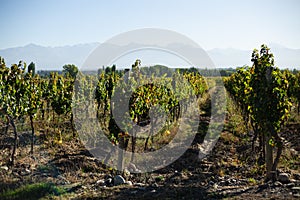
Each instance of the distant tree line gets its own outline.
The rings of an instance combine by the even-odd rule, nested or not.
[[[199,72],[202,76],[209,77],[218,77],[216,76],[228,77],[235,73],[241,67],[233,68],[209,68],[201,69],[193,67],[189,68],[169,68],[165,66],[161,65],[153,65],[155,66],[145,67],[141,67],[140,70],[143,74],[147,74],[149,75],[160,76],[166,74],[167,77],[171,77],[173,73],[177,70],[181,73],[188,72]],[[116,65],[111,66],[113,67],[104,67],[100,68],[96,71],[90,70],[85,70],[81,71],[83,74],[88,75],[95,74],[97,71],[97,75],[103,73],[101,72],[108,73],[112,72],[121,74],[125,73],[131,69],[127,68],[129,69],[117,69]],[[49,77],[52,72],[60,74],[64,74],[62,70],[40,70],[36,73],[42,77]],[[297,74],[300,70],[294,69],[292,70],[288,70],[293,74]],[[35,69],[35,67],[34,63],[33,63],[29,65],[29,67],[33,64],[33,69]],[[284,71],[287,69],[283,69],[279,71]],[[31,68],[28,68],[28,70],[31,69]],[[34,70],[33,73],[35,73]]]

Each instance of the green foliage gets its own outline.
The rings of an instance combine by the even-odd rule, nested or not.
[[[30,115],[35,115],[40,107],[41,107],[42,101],[42,96],[41,81],[39,76],[35,76],[31,73],[25,75],[25,80],[27,83],[27,88],[24,94],[27,98],[28,103],[28,107],[27,114]]]
[[[71,112],[71,107],[73,88],[74,80],[72,76],[79,71],[74,65],[68,65],[65,69],[71,71],[65,77],[57,74],[52,74],[50,79],[41,79],[38,75],[34,75],[34,64],[31,62],[29,73],[25,73],[26,67],[26,63],[20,61],[19,64],[13,64],[10,68],[6,67],[4,60],[0,56],[0,90],[1,94],[0,99],[0,106],[1,114],[5,115],[14,129],[14,146],[10,164],[13,164],[15,151],[17,144],[17,133],[14,120],[29,116],[30,118],[32,133],[32,137],[31,152],[33,152],[34,134],[34,126],[33,121],[38,110],[44,106],[44,102],[47,102],[47,106],[51,106],[54,111],[59,115],[63,114],[67,114]]]
[[[289,86],[287,92],[289,97],[291,97],[292,101],[296,103],[298,103],[298,115],[300,112],[300,72],[296,73],[291,73],[291,72],[286,70],[285,72],[284,70],[284,74],[289,83]]]
[[[133,65],[132,66],[132,70],[135,71],[139,70],[139,68],[141,65],[141,60],[137,59]]]
[[[181,74],[178,72],[173,73],[173,77],[168,77],[166,73],[157,77],[154,68],[140,68],[141,62],[140,60],[136,60],[132,67],[133,71],[127,73],[123,76],[107,67],[105,71],[99,74],[98,81],[95,93],[95,98],[98,106],[97,115],[100,119],[100,111],[103,111],[101,118],[104,119],[103,117],[108,113],[111,118],[109,122],[111,138],[115,144],[120,132],[126,132],[132,129],[132,125],[126,124],[124,121],[123,123],[127,130],[120,130],[115,124],[111,111],[111,98],[120,95],[122,98],[115,97],[121,102],[116,102],[113,109],[120,111],[124,105],[128,103],[123,101],[129,100],[129,109],[126,113],[118,113],[118,115],[123,116],[123,119],[139,124],[148,124],[150,119],[150,108],[154,107],[158,109],[155,114],[162,113],[167,113],[167,123],[172,123],[178,119],[180,112],[184,112],[183,108],[180,107],[180,102],[189,99],[193,95],[200,97],[206,92],[208,87],[205,82],[203,77],[195,71],[190,72],[188,71]],[[161,66],[157,66],[161,73],[165,68]]]
[[[0,100],[0,107],[4,112],[7,115],[14,119],[26,114],[29,108],[28,105],[28,99],[29,97],[26,92],[28,87],[29,87],[29,83],[24,79],[25,75],[24,70],[25,72],[26,64],[21,62],[18,64],[20,65],[14,64],[10,67],[12,68],[7,68],[4,63],[1,64],[0,83],[0,89],[1,93]]]
[[[62,189],[55,186],[54,184],[50,183],[35,183],[37,184],[33,184],[25,185],[21,187],[14,190],[9,190],[0,195],[0,198],[4,200],[5,199],[28,199],[32,200],[35,199],[39,199],[46,196],[53,195],[60,195],[66,192]]]
[[[63,78],[65,77],[56,73],[52,73],[49,81],[48,88],[49,94],[48,98],[50,99],[51,105],[51,106],[55,112],[59,115],[63,114],[67,114],[71,112],[72,106],[73,83],[74,82],[72,79],[68,78]]]
[[[273,66],[274,61],[273,54],[269,53],[269,49],[264,45],[262,45],[260,53],[256,50],[253,51],[252,58],[254,65],[250,68],[241,68],[229,78],[225,79],[225,86],[233,98],[242,109],[245,115],[248,115],[253,123],[257,124],[261,131],[266,132],[270,132],[270,127],[273,127],[275,132],[279,132],[281,127],[282,127],[288,118],[291,105],[290,96],[295,93],[294,88],[292,83],[289,83],[289,79],[290,74],[286,72],[284,73]]]
[[[274,61],[273,54],[267,52],[270,50],[263,44],[261,48],[260,55],[255,49],[252,55],[252,61],[254,62],[254,66],[250,69],[251,77],[249,84],[249,97],[250,107],[247,109],[251,111],[250,112],[255,123],[258,123],[262,131],[270,131],[271,126],[275,129],[274,131],[278,132],[282,126],[286,121],[289,115],[289,111],[292,104],[291,103],[287,93],[288,89],[288,81],[283,73],[277,68],[273,67]]]

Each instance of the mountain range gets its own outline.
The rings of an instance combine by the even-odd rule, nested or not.
[[[0,56],[4,58],[7,66],[9,66],[14,63],[18,63],[21,59],[28,64],[33,61],[36,65],[36,70],[58,70],[62,69],[62,66],[66,64],[74,64],[81,67],[87,58],[101,43],[88,43],[86,44],[79,44],[70,46],[52,47],[47,47],[34,44],[29,44],[25,46],[5,49],[0,50]],[[216,67],[220,68],[231,67],[233,68],[245,65],[251,65],[251,56],[252,50],[245,50],[230,48],[217,48],[206,51],[214,63]],[[275,65],[279,67],[279,68],[300,69],[300,49],[292,49],[276,44],[270,44],[271,51],[274,55],[275,61]],[[172,44],[179,48],[189,49],[192,53],[193,47],[189,47],[185,45],[177,44]],[[106,47],[110,50],[113,50],[119,47],[115,46]],[[139,44],[135,44],[134,47],[138,48]],[[165,59],[171,59],[166,57],[165,57]]]

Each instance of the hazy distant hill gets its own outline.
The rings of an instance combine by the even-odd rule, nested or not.
[[[53,47],[47,47],[31,44],[25,46],[0,50],[0,56],[4,57],[8,66],[13,63],[18,63],[19,60],[23,60],[28,63],[32,62],[36,63],[37,70],[47,70],[62,69],[62,66],[69,63],[74,64],[80,67],[88,56],[100,43],[90,43],[88,44],[80,44],[71,46]],[[234,67],[246,65],[250,65],[251,54],[252,50],[244,50],[229,48],[225,49],[216,49],[208,50],[207,52],[217,67]],[[271,52],[274,53],[276,65],[282,68],[296,68],[300,69],[300,49],[292,49],[281,46],[277,44],[270,44]],[[194,47],[189,47],[188,45],[174,44],[170,44],[179,49],[183,49],[192,53]],[[116,51],[119,47],[115,45],[107,46],[108,51]],[[134,48],[138,48],[139,44],[130,44]],[[166,56],[162,58],[168,59]]]
[[[217,67],[231,67],[247,65],[251,65],[251,58],[252,50],[242,50],[230,48],[226,48],[228,49],[213,49],[208,51],[209,56],[211,57]],[[292,49],[276,44],[271,44],[267,46],[271,49],[271,51],[274,55],[275,61],[275,65],[281,68],[295,68],[300,69],[300,49]]]
[[[4,57],[6,64],[9,65],[13,63],[18,63],[20,59],[24,61],[28,64],[31,62],[35,62],[37,70],[47,70],[62,69],[63,64],[74,64],[80,66],[84,61],[88,55],[93,49],[99,45],[98,43],[91,43],[87,44],[80,44],[71,46],[53,47],[46,47],[33,44],[30,44],[23,47],[19,47],[0,50],[0,56]]]

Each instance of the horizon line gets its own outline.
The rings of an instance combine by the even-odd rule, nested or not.
[[[55,48],[72,47],[82,45],[86,45],[97,44],[98,46],[104,43],[102,42],[98,42],[94,41],[96,42],[83,42],[71,44],[57,45],[44,45],[31,42],[24,45],[15,46],[3,48],[0,49],[0,51],[5,50],[19,48],[24,48],[30,46],[35,46],[47,48]],[[199,47],[207,51],[218,50],[231,49],[236,50],[251,51],[254,49],[248,49],[236,47],[228,46],[230,47],[215,47],[207,49],[204,48],[199,45]],[[270,44],[263,43],[267,45],[267,46],[271,46],[273,45],[276,47],[285,48],[295,50],[300,50],[300,46],[299,48],[294,48],[283,45],[279,43],[273,42],[268,43]],[[130,43],[133,44],[140,44],[138,43]],[[125,45],[118,45],[121,46],[127,46]],[[117,44],[112,44],[115,45]],[[131,44],[126,44],[129,45]],[[174,44],[176,44],[175,42]],[[258,48],[257,46],[256,48]]]

